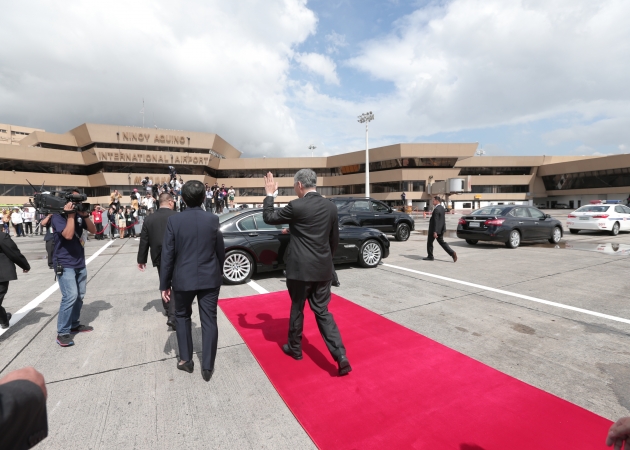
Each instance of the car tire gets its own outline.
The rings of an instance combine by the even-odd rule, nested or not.
[[[370,268],[376,267],[382,259],[383,251],[381,246],[376,240],[372,239],[368,239],[362,244],[360,248],[358,262],[361,267]]]
[[[552,237],[548,240],[550,244],[555,244],[559,243],[562,236],[562,231],[559,227],[555,226],[553,230],[551,236]]]
[[[519,231],[517,230],[512,230],[509,235],[508,241],[505,243],[506,247],[514,249],[518,247],[520,244],[521,239],[521,235]]]
[[[610,235],[612,236],[616,236],[619,234],[620,226],[619,222],[615,222],[612,229],[611,228]]]
[[[232,250],[227,252],[223,266],[223,279],[226,284],[232,285],[245,283],[250,280],[254,272],[254,263],[250,254],[242,250]]]
[[[467,244],[472,245],[476,245],[478,242],[478,240],[468,239],[465,240]]]
[[[579,230],[575,229],[569,229],[570,233],[573,234],[578,234],[579,232]]]
[[[402,223],[398,225],[397,230],[395,235],[395,239],[398,241],[406,241],[409,239],[410,233],[410,226],[404,223]]]

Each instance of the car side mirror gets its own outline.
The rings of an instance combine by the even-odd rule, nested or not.
[[[551,215],[549,214],[545,214],[545,219],[550,219],[551,217]]]

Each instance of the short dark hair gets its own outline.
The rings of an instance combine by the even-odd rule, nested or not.
[[[173,201],[173,197],[170,193],[164,192],[159,196],[159,203],[160,205],[168,203],[169,201]]]
[[[83,192],[77,187],[71,187],[70,189],[69,187],[69,192],[76,192],[81,194]]]
[[[198,207],[204,202],[205,198],[205,190],[204,185],[199,181],[195,180],[191,180],[186,182],[182,188],[182,196],[184,201],[188,207]]]
[[[438,196],[436,196],[432,197],[439,202],[440,202],[442,201],[440,197]]]

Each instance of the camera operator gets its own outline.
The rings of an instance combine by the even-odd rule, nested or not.
[[[77,212],[77,205],[71,201],[65,205],[63,214],[54,214],[51,219],[52,227],[54,231],[54,248],[53,257],[55,270],[62,296],[58,317],[57,332],[58,330],[57,343],[64,348],[74,344],[71,334],[93,331],[92,327],[80,324],[80,315],[86,290],[87,274],[85,258],[84,243],[81,235],[86,228],[91,233],[96,233],[96,228],[87,211]],[[74,194],[80,194],[79,190],[75,188],[70,191]]]

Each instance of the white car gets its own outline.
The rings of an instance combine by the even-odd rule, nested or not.
[[[601,231],[608,231],[611,235],[616,236],[621,231],[630,231],[630,207],[619,204],[600,203],[602,204],[592,204],[583,206],[568,215],[567,226],[572,234],[577,234],[580,230]]]

